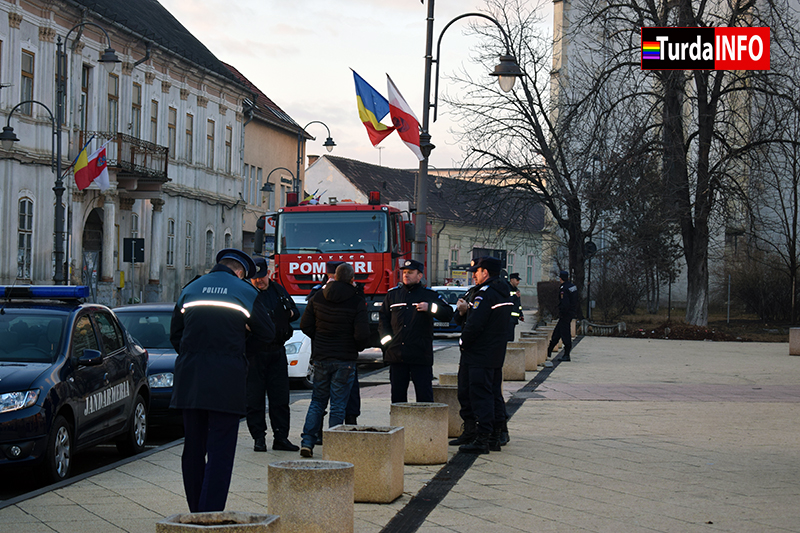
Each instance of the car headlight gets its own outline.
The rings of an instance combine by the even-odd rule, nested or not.
[[[298,354],[300,351],[302,344],[302,342],[291,342],[285,344],[285,351],[287,355],[292,354]]]
[[[170,372],[166,373],[155,374],[148,377],[150,388],[169,388],[173,386],[173,373]]]
[[[379,322],[380,316],[378,312],[371,312],[370,315],[370,321],[373,322]]]
[[[37,402],[40,390],[34,390],[6,393],[0,394],[0,413],[9,412],[33,406]]]

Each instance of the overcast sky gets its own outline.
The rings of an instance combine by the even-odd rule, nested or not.
[[[372,146],[358,117],[351,67],[386,98],[386,73],[390,75],[417,116],[421,120],[427,6],[417,0],[178,0],[158,0],[219,59],[232,64],[302,126],[315,119],[327,124],[337,145],[331,154],[377,164],[398,168],[417,168],[418,160],[394,132],[382,142],[380,151]],[[488,83],[495,83],[486,70],[471,64],[468,57],[478,38],[463,36],[468,18],[449,28],[442,41],[440,91],[457,98],[459,92],[443,77],[465,65],[472,73],[483,73]],[[441,106],[437,123],[431,123],[430,132],[436,148],[430,158],[431,165],[440,169],[456,166],[462,156],[452,134],[446,106]],[[460,14],[472,11],[486,11],[483,0],[436,0],[434,44],[445,24]],[[307,130],[318,139],[308,143],[307,154],[324,154],[325,128],[315,124]],[[392,124],[389,116],[382,122]]]

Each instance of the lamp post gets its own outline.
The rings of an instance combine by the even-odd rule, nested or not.
[[[272,193],[274,190],[273,186],[269,183],[269,179],[272,174],[273,173],[278,170],[284,170],[289,173],[292,177],[292,181],[294,185],[295,176],[288,168],[282,167],[277,167],[269,172],[265,181],[260,190],[263,192]]]
[[[296,173],[293,177],[293,192],[298,193],[298,197],[299,199],[300,177],[300,173],[302,161],[302,151],[303,133],[311,124],[321,124],[326,128],[328,136],[323,145],[330,154],[331,151],[336,145],[331,136],[330,130],[326,124],[320,121],[311,121],[303,128],[298,131],[297,154],[297,164]]]
[[[76,25],[68,31],[63,43],[59,35],[57,42],[56,65],[56,110],[55,117],[48,107],[42,103],[34,100],[28,100],[16,105],[8,115],[7,124],[0,135],[0,140],[6,150],[10,150],[14,142],[19,141],[10,125],[10,119],[16,109],[25,104],[34,103],[41,105],[46,109],[51,118],[55,146],[53,156],[55,160],[54,166],[56,177],[53,189],[55,196],[54,229],[55,234],[54,251],[55,269],[53,280],[55,285],[63,285],[66,279],[64,265],[64,255],[65,211],[62,200],[65,189],[61,170],[62,156],[62,144],[61,140],[64,111],[63,106],[66,93],[66,80],[64,74],[66,67],[66,54],[63,48],[71,33],[76,29],[88,25],[99,28],[105,35],[108,45],[99,60],[110,74],[116,65],[120,61],[111,45],[110,37],[105,29],[95,23],[86,21]]]
[[[497,25],[504,37],[506,48],[506,53],[500,56],[500,62],[491,74],[498,77],[501,90],[508,93],[512,89],[516,78],[523,75],[514,57],[511,53],[510,40],[505,31],[497,20],[483,13],[469,13],[463,14],[453,19],[443,28],[438,39],[436,60],[432,57],[434,12],[434,0],[428,0],[424,86],[422,120],[420,136],[420,147],[424,158],[420,163],[417,177],[416,218],[416,231],[413,255],[414,259],[421,262],[425,263],[425,246],[427,242],[427,189],[429,158],[431,152],[435,147],[431,142],[431,137],[429,130],[430,108],[434,108],[434,121],[435,123],[438,95],[438,76],[441,40],[446,30],[455,22],[463,18],[473,16],[485,18]],[[431,104],[431,91],[432,65],[436,62],[436,90]]]

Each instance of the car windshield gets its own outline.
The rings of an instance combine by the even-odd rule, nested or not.
[[[358,252],[371,253],[388,251],[387,213],[376,211],[365,211],[349,212],[338,211],[334,212],[312,212],[284,213],[280,215],[278,229],[279,235],[277,253],[292,253],[315,252],[321,253],[338,252]]]
[[[172,315],[172,311],[153,311],[149,312],[145,311],[121,311],[117,310],[116,314],[122,324],[130,334],[146,349],[174,349],[169,339],[169,335]]]
[[[6,309],[0,317],[0,362],[41,363],[53,363],[60,350],[66,316],[62,316],[42,314],[17,314]]]
[[[463,297],[467,293],[467,289],[454,288],[452,289],[438,289],[437,292],[442,296],[443,300],[449,304],[453,305],[457,304],[458,299]]]

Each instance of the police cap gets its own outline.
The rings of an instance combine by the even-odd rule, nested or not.
[[[509,275],[509,279],[512,279],[521,280],[520,274],[515,272],[516,273],[512,273]]]
[[[251,279],[259,279],[264,277],[268,274],[269,268],[269,259],[259,256],[255,256],[252,258],[254,262],[257,271],[251,277]]]
[[[499,259],[489,256],[484,256],[473,260],[470,267],[466,268],[468,272],[476,272],[480,268],[487,270],[492,275],[498,275],[502,268],[502,264]]]
[[[565,270],[561,270],[559,274],[559,278],[563,281],[568,281],[569,279],[569,272]]]
[[[424,266],[421,262],[414,260],[405,260],[400,268],[402,270],[417,270],[422,273],[424,273]]]
[[[219,251],[216,257],[216,262],[218,263],[224,259],[228,258],[233,259],[241,264],[245,272],[245,278],[251,277],[255,274],[256,270],[255,264],[249,255],[238,249],[232,248],[228,248]]]

